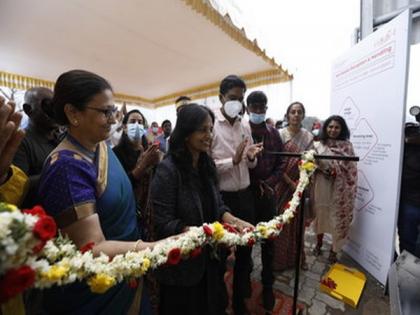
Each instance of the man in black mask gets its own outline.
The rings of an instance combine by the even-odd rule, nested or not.
[[[39,179],[44,162],[52,150],[56,147],[60,140],[59,126],[53,120],[51,101],[53,97],[53,93],[50,89],[42,87],[30,88],[25,94],[24,99],[23,109],[29,118],[29,123],[26,130],[26,134],[13,160],[13,164],[22,169],[29,178],[29,186],[27,194],[23,204],[25,208],[34,206],[37,201],[36,199]]]

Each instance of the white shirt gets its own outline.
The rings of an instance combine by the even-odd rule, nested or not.
[[[253,144],[251,129],[248,121],[241,119],[235,119],[233,126],[229,122],[223,115],[220,110],[215,112],[216,119],[214,124],[212,145],[211,148],[211,155],[215,162],[219,177],[219,187],[221,191],[235,192],[246,188],[250,185],[249,168],[254,168],[257,163],[257,159],[251,162],[246,157],[247,147],[244,151],[244,157],[239,164],[235,165],[233,163],[233,158],[237,148],[241,142],[247,138],[249,139],[249,145]]]

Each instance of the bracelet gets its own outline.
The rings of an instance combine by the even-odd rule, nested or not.
[[[138,251],[138,245],[141,244],[139,243],[143,241],[140,239],[136,241],[134,245],[134,251]]]

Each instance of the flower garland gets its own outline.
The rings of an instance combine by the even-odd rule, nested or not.
[[[47,242],[53,238],[56,234],[57,230],[54,219],[48,216],[41,207],[37,206],[30,210],[19,211],[15,206],[7,204],[0,203],[0,303],[1,303],[16,295],[34,284],[36,275],[35,270],[27,264],[28,260],[42,251]]]
[[[214,245],[223,244],[229,246],[251,246],[261,240],[274,238],[279,235],[284,225],[288,223],[294,216],[305,188],[309,183],[309,179],[317,167],[314,162],[314,151],[308,151],[303,154],[299,164],[300,178],[292,198],[286,206],[284,213],[267,222],[261,222],[256,225],[255,229],[244,231],[241,235],[232,225],[215,222],[210,224],[206,223],[199,227],[192,227],[180,237],[169,239],[141,252],[128,252],[122,255],[117,255],[111,259],[106,255],[102,253],[98,256],[94,257],[91,250],[94,244],[90,243],[79,249],[68,239],[60,236],[53,238],[56,233],[56,227],[53,219],[45,214],[41,207],[36,207],[30,210],[18,211],[16,207],[0,203],[0,304],[31,286],[38,288],[46,288],[56,285],[63,285],[85,280],[93,293],[103,293],[119,282],[126,280],[130,282],[134,279],[142,276],[150,269],[155,269],[162,265],[175,265],[183,259],[193,258],[200,255],[202,247],[206,244]]]

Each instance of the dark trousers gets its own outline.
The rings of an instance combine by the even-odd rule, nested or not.
[[[233,215],[252,224],[269,220],[274,216],[275,210],[275,203],[274,198],[261,197],[250,187],[246,189],[236,192],[221,192],[223,200],[230,209]],[[251,291],[250,275],[253,268],[253,264],[251,254],[253,248],[246,246],[238,246],[235,253],[235,260],[233,284],[233,299],[232,303],[235,314],[242,314],[245,310],[244,299],[250,297]],[[271,288],[274,279],[272,271],[273,251],[273,245],[271,241],[265,241],[262,245],[262,262],[263,266],[262,277],[262,282],[264,286]]]
[[[252,186],[252,190],[254,195],[255,205],[256,222],[255,223],[268,221],[272,219],[275,215],[276,211],[276,203],[274,195],[273,196],[261,195],[259,187]],[[274,249],[274,244],[272,240],[265,240],[261,245],[261,249],[262,271],[261,275],[262,281],[263,286],[271,289],[272,285],[274,281],[273,271]]]
[[[186,315],[208,314],[206,309],[207,303],[206,297],[207,289],[205,278],[205,276],[197,285],[188,287],[172,286],[161,284],[160,287],[160,315],[171,315],[179,312]]]
[[[202,255],[206,255],[206,269],[200,281],[196,284],[191,286],[171,285],[160,283],[160,301],[159,305],[160,315],[171,315],[175,314],[192,315],[227,315],[226,310],[228,303],[228,298],[224,279],[220,278],[222,266],[226,271],[225,264],[222,265],[219,259],[211,258],[210,250],[207,246],[203,251]]]
[[[401,202],[399,212],[398,227],[400,246],[400,251],[406,250],[420,258],[420,208],[405,202]]]

